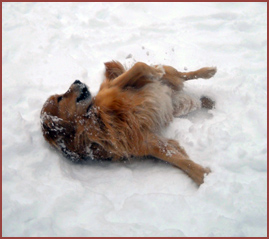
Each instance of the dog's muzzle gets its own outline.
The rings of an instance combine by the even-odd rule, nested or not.
[[[85,100],[90,100],[91,98],[91,93],[89,91],[87,86],[83,83],[78,80],[77,80],[72,84],[80,86],[79,87],[80,93],[76,101],[78,103],[80,103],[84,101]]]

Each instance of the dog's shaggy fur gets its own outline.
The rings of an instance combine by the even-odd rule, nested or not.
[[[201,100],[193,98],[182,91],[184,81],[199,78],[210,78],[217,72],[215,67],[205,67],[193,72],[180,72],[169,66],[150,66],[141,62],[136,63],[132,68],[126,71],[120,62],[112,61],[105,64],[105,78],[97,95],[93,99],[86,85],[77,80],[71,85],[67,92],[61,95],[52,95],[45,103],[41,112],[41,122],[44,138],[52,145],[73,161],[82,161],[88,158],[95,159],[110,159],[117,160],[134,156],[152,156],[168,162],[180,168],[186,173],[199,185],[203,183],[204,177],[210,170],[199,165],[190,160],[184,149],[174,140],[165,138],[160,134],[161,130],[171,122],[174,116],[179,116],[201,107],[212,108],[214,102],[204,96]]]

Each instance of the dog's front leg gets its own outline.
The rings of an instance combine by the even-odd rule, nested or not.
[[[148,154],[157,158],[161,159],[174,165],[178,167],[191,177],[197,184],[197,185],[201,185],[204,181],[204,177],[209,173],[210,173],[210,169],[202,167],[202,166],[192,161],[187,154],[183,148],[179,145],[177,141],[163,138],[163,137],[152,135],[149,140],[148,139],[147,146]]]
[[[159,71],[154,68],[149,66],[146,64],[141,62],[137,62],[133,67],[119,76],[113,80],[109,82],[110,86],[116,86],[122,88],[129,87],[127,86],[134,87],[137,85],[141,86],[142,85],[151,82],[150,78],[156,78],[160,79],[162,77],[163,73]]]

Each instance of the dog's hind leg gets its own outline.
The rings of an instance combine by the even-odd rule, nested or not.
[[[184,115],[185,115],[195,110],[197,110],[201,108],[202,106],[201,101],[198,99],[194,97],[189,95],[182,91],[176,91],[178,92],[174,92],[172,96],[173,108],[174,109],[173,113],[174,117],[178,117]]]
[[[204,67],[200,69],[195,71],[187,72],[177,72],[179,73],[179,77],[185,80],[189,80],[201,78],[206,79],[208,79],[214,76],[217,71],[217,68],[215,67]]]
[[[178,167],[191,177],[199,186],[204,182],[204,177],[211,172],[209,168],[205,168],[191,160],[183,148],[179,144],[177,141],[168,139],[155,135],[151,135],[147,141],[147,148],[146,152],[150,155],[157,158],[161,159],[174,165]]]
[[[205,67],[195,71],[187,72],[181,72],[170,66],[162,65],[154,65],[155,69],[160,72],[163,72],[163,75],[161,79],[164,83],[170,86],[173,90],[177,90],[177,91],[182,89],[184,81],[188,80],[201,78],[206,79],[208,79],[214,76],[218,68],[214,67]]]
[[[164,83],[168,85],[174,90],[178,91],[183,88],[183,82],[187,80],[201,78],[207,79],[213,76],[216,72],[216,67],[205,67],[200,69],[196,71],[183,73],[178,71],[174,68],[170,66],[165,66],[157,65],[153,67],[141,62],[137,62],[132,68],[124,72],[123,66],[117,62],[110,62],[106,64],[106,75],[109,79],[108,80],[110,83],[109,87],[116,86],[123,88],[130,87],[139,88],[151,82],[153,78],[161,80]],[[114,79],[111,81],[109,80]]]
[[[204,96],[199,99],[186,93],[183,91],[175,91],[172,96],[173,108],[174,109],[173,113],[174,117],[178,117],[184,115],[185,115],[195,110],[197,110],[201,108],[210,109],[214,108],[215,104],[215,102],[209,98],[205,96]]]

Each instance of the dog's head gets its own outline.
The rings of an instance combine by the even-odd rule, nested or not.
[[[74,139],[76,133],[77,127],[77,123],[83,115],[87,114],[87,112],[91,105],[91,94],[88,89],[86,85],[82,83],[77,79],[69,88],[66,93],[59,95],[54,95],[48,98],[48,99],[43,106],[40,117],[41,119],[41,125],[44,138],[52,145],[57,148],[61,150],[65,154],[70,154],[66,156],[75,158],[75,155],[72,156],[73,147],[75,147],[71,143]]]

